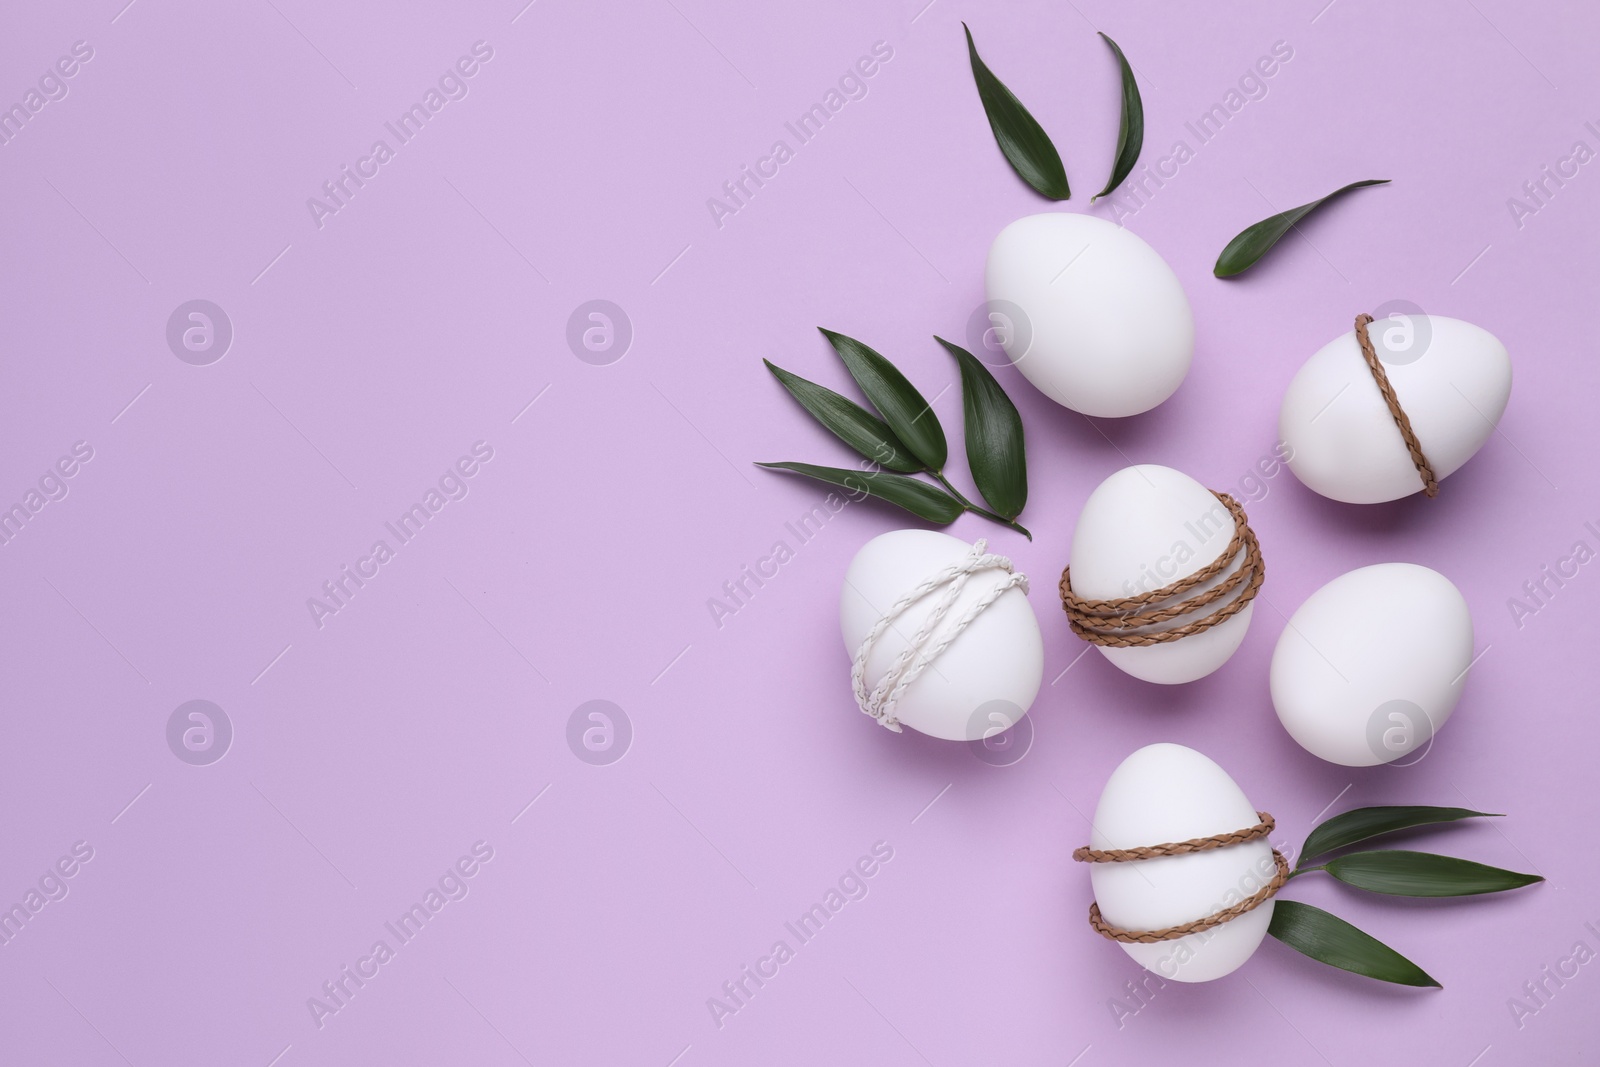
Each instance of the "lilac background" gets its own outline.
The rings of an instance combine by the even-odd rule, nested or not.
[[[1506,603],[1600,519],[1595,469],[1594,251],[1600,177],[1585,168],[1519,228],[1506,203],[1600,120],[1592,12],[1487,0],[1204,5],[841,3],[756,6],[709,0],[421,5],[115,1],[11,6],[0,20],[0,103],[10,104],[79,39],[95,56],[1,153],[5,385],[0,416],[0,503],[10,507],[79,439],[95,456],[0,554],[6,741],[0,760],[0,898],[9,905],[79,839],[95,856],[0,953],[0,1039],[7,1064],[875,1063],[1364,1062],[1374,1050],[1443,1064],[1569,1062],[1590,1056],[1600,966],[1587,966],[1519,1029],[1506,1002],[1600,926],[1592,691],[1598,577],[1586,569],[1519,628]],[[1034,543],[964,518],[1031,575],[1048,656],[1032,751],[1014,767],[987,767],[962,747],[880,730],[853,708],[836,623],[836,583],[859,545],[905,519],[874,504],[848,507],[719,630],[706,605],[823,494],[811,484],[751,468],[753,459],[847,460],[781,393],[759,358],[844,388],[815,325],[858,335],[893,356],[930,397],[956,380],[930,334],[963,337],[992,235],[1021,214],[1088,208],[1115,146],[1117,79],[1097,27],[1118,39],[1143,77],[1149,164],[1182,137],[1196,156],[1124,222],[1164,254],[1188,287],[1200,336],[1192,372],[1177,396],[1147,417],[1090,423],[1002,374],[1029,427]],[[1281,473],[1251,510],[1271,571],[1245,647],[1212,678],[1172,691],[1127,679],[1071,638],[1051,593],[1078,508],[1094,484],[1127,462],[1166,462],[1226,490],[1273,446],[1279,396],[1304,357],[1390,298],[1474,320],[1507,342],[1518,377],[1500,434],[1431,501],[1359,509],[1324,502]],[[1089,879],[1069,860],[1107,774],[1131,749],[1159,739],[1194,745],[1220,761],[1296,845],[1322,812],[1384,801],[1468,804],[1510,816],[1450,831],[1436,847],[1550,879],[1506,898],[1431,905],[1378,900],[1309,878],[1288,895],[1326,905],[1409,954],[1446,984],[1442,993],[1393,989],[1326,969],[1271,941],[1230,980],[1168,988],[1121,1025],[1109,1005],[1139,969],[1084,926]],[[1482,654],[1452,723],[1418,766],[1349,771],[1310,758],[1276,724],[1265,669],[1285,613],[1339,572],[1392,558],[1436,566],[1467,594]],[[1013,178],[992,143],[966,68],[959,18],[1061,147],[1077,196],[1054,209]],[[480,439],[495,451],[469,487],[319,631],[305,603]],[[304,204],[480,38],[495,54],[454,101],[319,230]],[[495,850],[469,887],[319,1030],[305,1004],[479,839]],[[894,55],[815,140],[720,228],[705,204],[879,40]],[[705,1006],[880,839],[895,858],[721,1030]],[[1344,201],[1236,285],[1210,278],[1215,253],[1246,223],[1366,176],[1395,180]],[[194,297],[218,302],[236,329],[231,351],[209,367],[179,362],[164,342],[168,314]],[[575,758],[564,733],[573,708],[598,697],[623,707],[635,735],[623,761],[597,768]],[[636,333],[625,359],[593,367],[567,349],[567,316],[593,297],[622,305]],[[166,747],[168,715],[194,697],[224,707],[236,734],[221,762],[190,767]],[[1184,130],[1281,39],[1295,55],[1208,145]],[[959,389],[935,405],[956,433]]]

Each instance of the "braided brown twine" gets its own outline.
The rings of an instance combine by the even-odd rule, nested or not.
[[[1431,498],[1438,496],[1439,487],[1438,482],[1407,416],[1400,404],[1395,391],[1369,337],[1368,325],[1375,320],[1370,314],[1362,313],[1355,319],[1355,332],[1365,361],[1402,436],[1411,459],[1423,482],[1425,495]]]
[[[1072,631],[1087,642],[1104,647],[1149,646],[1180,639],[1210,629],[1239,613],[1254,599],[1265,577],[1264,563],[1257,539],[1240,504],[1228,494],[1212,491],[1233,517],[1235,528],[1233,539],[1215,560],[1197,572],[1161,588],[1126,597],[1098,601],[1077,595],[1070,586],[1070,566],[1063,570],[1058,588]],[[1128,632],[1169,622],[1238,592],[1236,596],[1209,614],[1180,626],[1154,631]],[[1220,575],[1242,551],[1246,557],[1238,570],[1213,588],[1173,603],[1165,603]]]
[[[1123,943],[1155,944],[1217,927],[1254,909],[1275,895],[1288,879],[1290,872],[1286,858],[1275,848],[1273,854],[1276,870],[1273,879],[1250,897],[1203,918],[1154,931],[1134,931],[1113,926],[1102,918],[1097,902],[1092,902],[1089,909],[1090,926],[1103,937]],[[1268,812],[1257,812],[1260,823],[1246,829],[1183,841],[1126,849],[1095,850],[1086,846],[1074,850],[1073,859],[1080,862],[1128,862],[1212,850],[1267,837],[1275,827],[1274,818]]]

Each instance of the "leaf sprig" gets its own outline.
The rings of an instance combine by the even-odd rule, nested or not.
[[[1105,186],[1091,201],[1107,196],[1131,174],[1142,149],[1144,122],[1142,99],[1132,68],[1119,45],[1102,31],[1100,35],[1114,53],[1120,68],[1122,83],[1122,108],[1116,158],[1113,171]]]
[[[1070,199],[1070,188],[1060,154],[1043,128],[1009,88],[992,72],[978,54],[970,29],[963,23],[971,68],[978,94],[998,146],[1016,174],[1038,193],[1056,202]],[[1100,33],[1118,62],[1122,81],[1122,105],[1119,135],[1112,172],[1103,189],[1091,201],[1108,195],[1131,173],[1142,148],[1144,121],[1142,99],[1131,67],[1117,43],[1104,33]]]
[[[1389,183],[1388,179],[1359,181],[1346,185],[1319,199],[1279,213],[1248,227],[1233,238],[1219,256],[1214,268],[1214,276],[1221,278],[1234,277],[1251,268],[1275,246],[1277,242],[1309,214],[1352,190]]]
[[[957,361],[963,386],[965,445],[973,481],[988,508],[974,504],[950,483],[944,472],[949,456],[945,432],[930,404],[886,357],[854,338],[826,329],[820,329],[876,413],[835,392],[764,360],[766,366],[797,402],[825,428],[880,470],[852,470],[795,462],[757,463],[762,467],[788,471],[886,501],[937,525],[947,525],[966,512],[980,515],[1032,538],[1030,532],[1015,522],[1026,502],[1027,490],[1024,432],[1018,411],[984,364],[963,348],[935,337]],[[926,473],[937,485],[910,476]]]
[[[1070,200],[1070,188],[1059,153],[1040,125],[1005,84],[993,74],[978,54],[970,29],[963,23],[973,77],[995,140],[1015,172],[1035,191],[1052,200]]]
[[[1308,862],[1372,838],[1411,828],[1433,826],[1470,818],[1500,816],[1456,807],[1404,806],[1375,806],[1348,811],[1319,824],[1308,837],[1290,879],[1319,870],[1348,885],[1379,894],[1415,897],[1458,897],[1505,891],[1544,881],[1540,876],[1506,870],[1452,857],[1415,851],[1383,849],[1349,853],[1309,866]],[[1442,988],[1441,984],[1404,956],[1331,913],[1300,901],[1278,900],[1267,932],[1301,953],[1335,967],[1391,983]]]

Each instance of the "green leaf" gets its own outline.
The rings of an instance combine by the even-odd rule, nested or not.
[[[1332,966],[1386,982],[1411,986],[1442,988],[1441,984],[1406,958],[1347,922],[1314,906],[1291,900],[1278,900],[1267,932],[1304,955]]]
[[[877,409],[900,442],[930,470],[941,471],[947,459],[947,445],[943,429],[930,406],[899,370],[880,354],[857,340],[819,327],[867,398]]]
[[[1112,49],[1120,66],[1122,85],[1122,102],[1121,123],[1113,171],[1104,189],[1091,198],[1091,202],[1112,192],[1131,172],[1141,152],[1144,127],[1142,100],[1133,72],[1120,47],[1103,32],[1099,34]]]
[[[1328,861],[1321,868],[1340,881],[1372,892],[1411,897],[1454,897],[1506,891],[1543,881],[1541,876],[1520,873],[1449,856],[1405,850],[1377,850],[1354,853]]]
[[[917,472],[924,469],[922,464],[906,450],[883,421],[842,395],[784,370],[765,359],[766,366],[795,399],[826,428],[862,456],[894,471]]]
[[[1325,821],[1315,828],[1307,838],[1299,859],[1301,863],[1349,845],[1381,835],[1417,826],[1451,822],[1468,818],[1501,816],[1457,807],[1409,806],[1375,806],[1353,809]]]
[[[760,467],[790,471],[821,481],[846,488],[857,494],[864,494],[896,505],[927,521],[940,525],[948,525],[961,515],[964,509],[954,498],[925,482],[899,474],[881,473],[826,467],[794,462],[758,463]]]
[[[1038,123],[1010,90],[992,73],[979,56],[969,29],[963,23],[972,71],[980,98],[997,144],[1016,173],[1036,191],[1048,198],[1059,201],[1070,199],[1070,190],[1061,159],[1055,147]]]
[[[1386,184],[1389,179],[1359,181],[1345,186],[1317,200],[1270,217],[1247,228],[1231,240],[1220,255],[1214,268],[1214,275],[1219,278],[1232,277],[1250,268],[1263,256],[1298,222],[1313,211],[1352,190],[1373,185]]]
[[[1016,408],[987,368],[967,350],[936,336],[936,340],[959,362],[964,400],[964,427],[968,465],[980,494],[997,513],[1007,519],[1015,519],[1022,511],[1028,497],[1023,425]]]

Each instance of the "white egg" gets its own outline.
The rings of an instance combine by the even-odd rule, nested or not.
[[[1271,697],[1282,725],[1303,748],[1325,760],[1351,767],[1373,766],[1411,756],[1420,759],[1457,704],[1472,657],[1473,628],[1465,598],[1446,577],[1426,567],[1406,563],[1386,563],[1350,571],[1314,592],[1291,617],[1276,646],[1270,668]]]
[[[978,740],[993,732],[996,714],[1014,725],[1032,706],[1042,682],[1043,650],[1041,631],[1025,591],[1013,586],[992,603],[910,684],[894,710],[902,725],[948,740]],[[853,659],[866,635],[898,600],[936,572],[967,557],[973,546],[949,535],[927,530],[896,530],[873,538],[857,553],[846,574],[840,601],[841,634],[847,652]],[[935,591],[909,607],[878,640],[868,662],[865,677],[869,691],[902,653],[938,603],[941,591]],[[943,633],[1006,574],[992,569],[973,573],[935,632]],[[1004,555],[991,545],[988,552]]]
[[[1232,516],[1212,492],[1191,477],[1169,467],[1147,464],[1124,468],[1104,480],[1086,501],[1075,528],[1070,551],[1070,580],[1073,591],[1081,597],[1098,600],[1122,598],[1164,587],[1213,563],[1225,551],[1237,528]],[[1244,639],[1253,611],[1253,602],[1232,617],[1211,628],[1173,641],[1140,647],[1096,647],[1112,663],[1130,675],[1153,683],[1174,684],[1192,681],[1212,673],[1230,658]],[[1226,598],[1154,628],[1167,630],[1196,620],[1220,608]],[[1216,577],[1182,596],[1194,595],[1223,582],[1243,565],[1243,552]]]
[[[1003,340],[1008,356],[1029,381],[1056,402],[1089,416],[1118,417],[1138,414],[1159,405],[1177,389],[1188,371],[1195,342],[1192,311],[1176,274],[1154,249],[1131,231],[1091,215],[1052,212],[1025,217],[1007,226],[994,240],[987,259],[986,287],[990,313],[1011,319]]]
[[[1103,790],[1093,820],[1089,846],[1096,849],[1130,849],[1244,830],[1259,823],[1257,812],[1228,773],[1202,753],[1177,744],[1159,743],[1136,750],[1116,768]],[[1276,868],[1269,840],[1261,838],[1212,850],[1144,860],[1088,863],[1095,900],[1105,922],[1123,929],[1147,931],[1164,929],[1210,916],[1255,894],[1275,876]],[[1166,979],[1188,982],[1209,981],[1231,973],[1249,959],[1265,936],[1275,907],[1272,899],[1214,928],[1163,942],[1147,944],[1118,943],[1138,964]]]
[[[1291,451],[1289,467],[1304,484],[1325,497],[1351,503],[1377,503],[1401,498],[1422,490],[1423,481],[1366,362],[1353,327],[1323,347],[1306,362],[1290,383],[1280,411],[1280,435]],[[1458,319],[1414,313],[1381,318],[1369,325],[1368,335],[1436,478],[1441,480],[1464,465],[1491,436],[1508,402],[1512,372],[1505,346],[1488,331]]]

